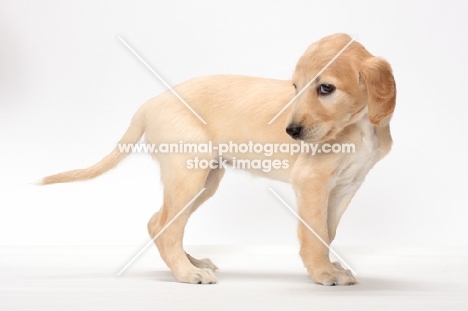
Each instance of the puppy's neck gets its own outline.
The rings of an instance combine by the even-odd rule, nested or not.
[[[358,112],[359,113],[354,114],[351,120],[349,125],[345,127],[341,133],[337,136],[337,140],[347,142],[352,142],[357,143],[362,141],[366,141],[370,142],[374,138],[376,134],[375,127],[370,121],[368,117],[368,112],[367,105]]]
[[[371,123],[370,119],[368,117],[367,111],[367,107],[365,108],[366,112],[357,123],[358,127],[360,131],[361,139],[360,139],[363,145],[368,148],[373,150],[374,149],[378,149],[379,144],[378,141],[379,141],[378,137],[376,133],[376,127],[375,125]]]

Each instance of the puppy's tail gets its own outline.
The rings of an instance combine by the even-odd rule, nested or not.
[[[85,180],[94,178],[102,174],[115,167],[118,163],[124,159],[129,152],[128,150],[121,150],[121,146],[137,143],[143,135],[145,128],[145,116],[142,108],[140,108],[134,116],[129,127],[119,142],[119,143],[110,153],[97,163],[87,168],[68,171],[45,177],[37,182],[38,185],[44,185],[58,183],[62,183]]]

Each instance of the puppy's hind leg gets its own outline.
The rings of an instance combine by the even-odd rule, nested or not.
[[[204,186],[206,189],[193,203],[190,209],[192,213],[202,204],[211,197],[212,197],[217,190],[220,182],[224,175],[225,169],[212,169],[209,173],[207,178],[206,178]],[[209,258],[197,259],[186,253],[186,255],[189,260],[195,267],[203,269],[207,268],[217,272],[218,268]],[[160,210],[153,215],[148,223],[148,231],[152,239],[157,235],[158,231],[158,225],[160,214]]]
[[[211,197],[212,197],[217,190],[220,182],[226,171],[222,168],[217,168],[211,170],[205,182],[204,186],[206,189],[196,200],[193,204],[192,211],[193,212],[202,204]],[[197,259],[188,254],[187,255],[189,261],[195,266],[199,268],[208,268],[214,271],[218,271],[218,268],[210,259],[206,258],[201,259]]]
[[[182,209],[204,188],[205,182],[209,174],[209,169],[199,169],[187,171],[185,167],[181,166],[184,163],[172,161],[161,166],[164,189],[164,204],[160,211],[153,216],[149,224],[149,229],[150,233],[153,237],[160,234],[155,240],[155,242],[162,258],[180,282],[193,283],[215,283],[218,281],[210,268],[196,268],[190,261],[183,249],[182,243],[185,226],[192,211],[195,201],[181,213]],[[164,227],[165,231],[161,231]]]

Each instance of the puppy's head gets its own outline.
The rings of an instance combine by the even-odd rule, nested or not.
[[[295,101],[291,117],[286,128],[286,132],[295,139],[310,141],[321,142],[334,139],[343,129],[361,119],[366,113],[371,123],[377,126],[386,126],[395,106],[396,92],[394,79],[390,65],[385,60],[373,56],[360,44],[356,42],[351,43],[324,71],[314,78],[352,39],[346,34],[336,34],[324,38],[310,46],[297,64],[292,80],[297,93],[302,92]],[[314,81],[307,86],[312,79]]]

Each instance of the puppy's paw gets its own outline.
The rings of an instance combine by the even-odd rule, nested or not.
[[[358,282],[352,274],[350,270],[344,269],[338,262],[333,263],[331,268],[324,270],[320,270],[312,274],[312,278],[316,283],[328,286],[341,285],[352,285]]]
[[[198,268],[194,268],[193,270],[189,272],[184,274],[182,277],[177,277],[180,282],[195,284],[215,284],[217,283],[217,279],[214,274],[212,270],[207,268],[203,269]]]
[[[218,268],[210,259],[206,258],[201,259],[197,259],[187,254],[187,256],[190,262],[196,267],[202,269],[209,269],[213,271],[217,271],[218,269]]]

